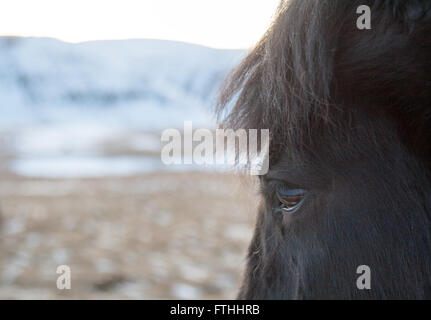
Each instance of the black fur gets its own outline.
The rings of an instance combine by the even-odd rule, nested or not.
[[[276,18],[270,29],[229,78],[220,99],[219,114],[225,126],[236,129],[267,128],[271,131],[270,172],[261,178],[262,196],[255,232],[249,249],[248,260],[239,299],[419,299],[430,298],[431,272],[431,1],[399,0],[390,1],[292,0],[281,2]],[[278,204],[274,193],[279,188],[302,187],[311,193],[301,209],[291,216],[283,215],[272,210]],[[371,290],[359,290],[356,286],[356,267],[367,264],[372,269]],[[372,30],[358,30],[356,7],[364,4],[371,6]]]

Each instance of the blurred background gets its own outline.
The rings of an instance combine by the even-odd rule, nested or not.
[[[160,133],[167,128],[183,128],[184,121],[193,121],[193,128],[216,128],[213,110],[219,87],[224,78],[261,36],[270,23],[278,1],[262,0],[104,1],[15,0],[2,3],[0,16],[0,299],[186,299],[233,298],[237,292],[256,210],[256,186],[253,180],[206,167],[190,166],[164,166],[160,159]],[[64,264],[71,267],[71,290],[58,290],[56,267]]]

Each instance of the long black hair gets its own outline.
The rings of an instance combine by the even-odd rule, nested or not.
[[[334,127],[348,111],[344,106],[348,104],[367,106],[367,110],[392,117],[396,120],[402,135],[408,145],[421,154],[430,156],[431,120],[431,39],[430,35],[431,1],[409,0],[369,0],[365,1],[321,0],[281,0],[274,21],[268,31],[242,62],[232,73],[224,85],[218,107],[219,119],[227,128],[270,128],[272,151],[271,161],[277,160],[277,151],[288,141],[301,145],[309,143],[313,132],[319,132],[321,127]],[[372,30],[359,30],[356,25],[357,17],[356,8],[360,5],[367,5],[371,8]],[[227,108],[233,100],[234,108]],[[411,139],[413,129],[415,139]]]
[[[431,298],[431,25],[431,1],[409,0],[292,0],[280,2],[275,19],[268,31],[226,81],[218,104],[218,114],[224,126],[235,129],[270,129],[270,174],[261,177],[262,197],[254,235],[249,249],[247,265],[239,298]],[[290,189],[292,184],[311,193],[299,211],[291,215],[280,215],[280,202],[275,195],[281,190]],[[373,271],[374,286],[371,290],[357,290],[354,280],[356,267],[361,264],[369,265]],[[371,29],[357,29],[357,9],[362,4],[371,8]]]

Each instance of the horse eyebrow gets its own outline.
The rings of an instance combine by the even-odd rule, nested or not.
[[[282,182],[293,188],[303,188],[303,179],[300,177],[307,175],[306,171],[291,169],[287,169],[286,167],[282,167],[277,163],[274,167],[270,168],[268,172],[264,177],[268,180],[277,180]]]

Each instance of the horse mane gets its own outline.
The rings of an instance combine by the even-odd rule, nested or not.
[[[236,129],[269,129],[271,134],[270,161],[278,158],[280,152],[287,143],[306,148],[321,130],[335,130],[347,115],[354,112],[366,112],[394,119],[404,142],[415,151],[430,158],[431,121],[431,40],[429,36],[431,16],[431,2],[416,0],[373,1],[309,0],[281,0],[274,21],[264,36],[230,75],[223,85],[217,109],[219,120],[225,127]],[[356,26],[358,15],[355,8],[365,4],[371,8],[372,30],[359,30]]]

